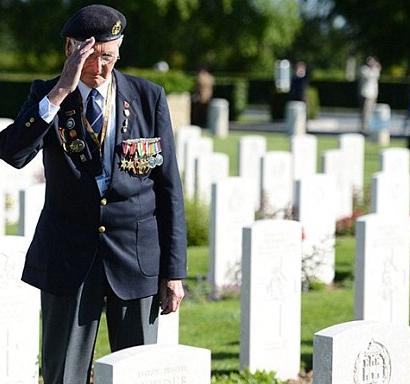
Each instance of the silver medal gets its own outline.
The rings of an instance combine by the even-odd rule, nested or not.
[[[149,156],[148,163],[149,168],[151,168],[151,169],[155,167],[157,164],[156,160],[155,158],[151,156],[150,158]]]
[[[157,166],[161,166],[163,163],[163,156],[161,154],[157,154],[155,159],[156,163]]]

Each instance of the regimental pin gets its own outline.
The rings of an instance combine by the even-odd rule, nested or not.
[[[84,154],[80,154],[80,159],[82,162],[86,162],[86,156]]]
[[[77,153],[84,151],[85,145],[84,141],[80,140],[81,139],[77,139],[70,143],[69,147],[72,152]]]
[[[65,115],[69,117],[75,115],[76,111],[74,110],[69,110],[71,111],[67,111],[66,110]]]
[[[128,109],[130,107],[129,103],[125,100],[124,99],[123,104],[125,109]]]
[[[71,129],[75,127],[75,120],[73,118],[69,118],[66,123],[66,128],[70,130]]]
[[[124,109],[123,114],[124,112],[125,117],[127,117],[127,119],[130,115],[130,113],[129,109]]]
[[[121,133],[126,133],[127,131],[127,127],[123,126],[121,130],[123,132]]]

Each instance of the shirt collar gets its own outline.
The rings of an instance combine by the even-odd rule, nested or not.
[[[80,80],[78,84],[78,88],[81,94],[82,100],[86,101],[90,92],[92,88],[88,87],[85,83]],[[103,98],[104,100],[106,97],[108,92],[108,88],[110,83],[111,77],[109,79],[99,86],[100,87],[95,88]]]

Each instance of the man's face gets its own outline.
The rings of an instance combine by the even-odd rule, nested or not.
[[[101,43],[96,43],[93,47],[94,51],[86,60],[82,69],[81,75],[81,79],[85,84],[91,88],[96,88],[109,79],[110,76],[115,64],[119,57],[119,47],[121,44],[121,38],[113,41]]]

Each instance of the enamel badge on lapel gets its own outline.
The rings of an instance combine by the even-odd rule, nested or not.
[[[140,176],[148,173],[152,169],[163,164],[163,156],[159,153],[162,151],[160,141],[162,139],[158,138],[142,138],[126,140],[122,141],[122,156],[120,166],[120,170],[127,172],[131,175],[136,175]]]
[[[123,133],[127,132],[128,126],[128,121],[130,114],[129,108],[129,104],[125,99],[123,103],[124,108],[123,112],[124,116],[124,120],[122,126],[122,131]]]
[[[65,152],[73,154],[74,153],[80,154],[84,150],[86,145],[84,141],[78,138],[78,134],[76,128],[75,130],[76,123],[73,117],[69,117],[65,123],[65,127],[63,128],[59,127],[59,131],[62,142],[62,145]],[[65,112],[66,116],[72,116],[75,114],[75,110]]]

